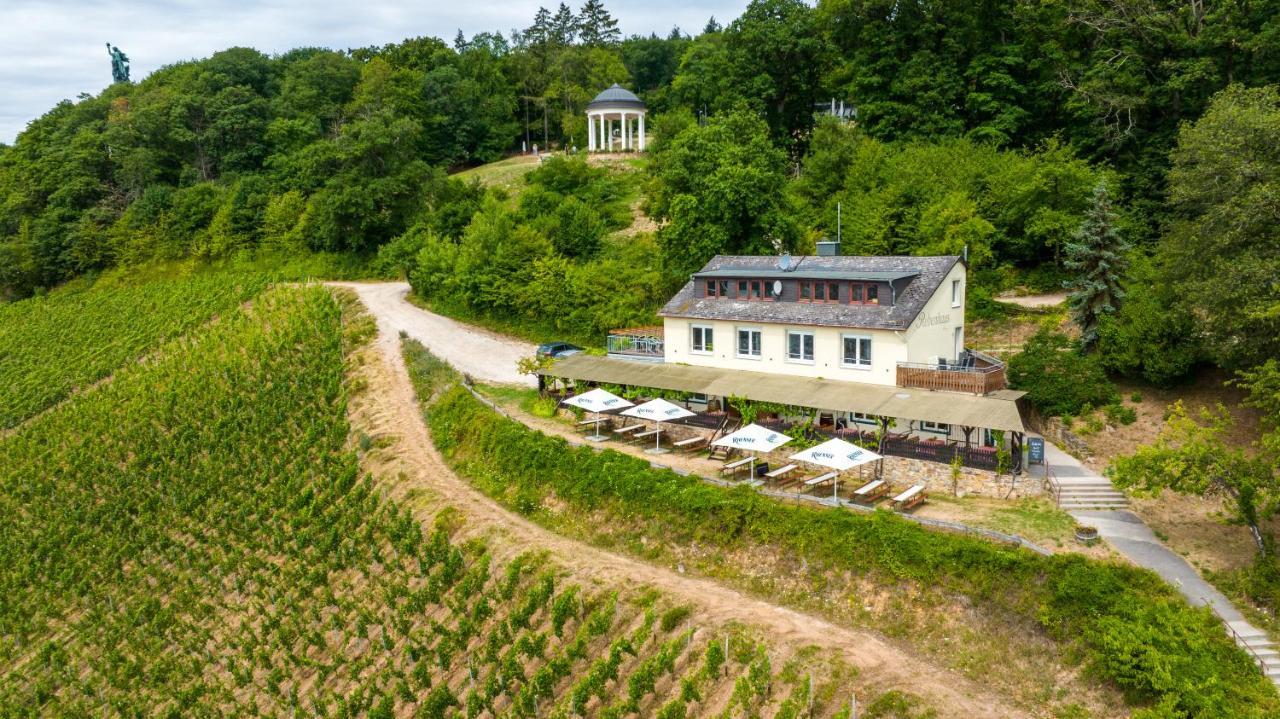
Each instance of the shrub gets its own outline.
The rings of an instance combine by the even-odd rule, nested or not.
[[[683,605],[669,609],[663,613],[660,619],[660,626],[663,632],[670,632],[682,623],[686,619],[691,615],[691,609],[687,606]]]
[[[1027,342],[1024,350],[1010,359],[1008,367],[1009,382],[1015,387],[1026,391],[1028,400],[1047,416],[1067,416],[1080,414],[1086,405],[1102,406],[1119,401],[1118,391],[1106,375],[1100,363],[1094,357],[1081,354],[1077,345],[1064,335],[1045,326]]]
[[[1131,407],[1126,406],[1117,402],[1106,406],[1103,409],[1106,416],[1113,424],[1129,425],[1134,423],[1138,417],[1136,411]]]

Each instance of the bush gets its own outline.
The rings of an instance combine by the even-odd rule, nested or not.
[[[1080,414],[1086,406],[1095,407],[1119,402],[1119,393],[1095,357],[1081,354],[1078,345],[1065,336],[1046,327],[1042,329],[1027,342],[1024,350],[1010,359],[1008,367],[1009,382],[1016,388],[1026,391],[1028,400],[1047,416],[1071,416]]]
[[[1192,312],[1145,263],[1137,263],[1133,271],[1133,278],[1126,285],[1126,297],[1117,314],[1105,316],[1100,323],[1096,351],[1102,366],[1107,370],[1120,375],[1142,379],[1161,387],[1171,386],[1188,375],[1202,359],[1204,354]]]
[[[1113,424],[1129,425],[1134,423],[1137,418],[1137,412],[1131,407],[1126,406],[1117,402],[1106,406],[1103,409],[1108,420]]]

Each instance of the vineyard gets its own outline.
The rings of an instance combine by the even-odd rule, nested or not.
[[[371,335],[371,322],[321,287],[264,291],[253,304],[163,346],[151,361],[121,367],[110,382],[79,394],[0,439],[0,597],[0,715],[553,717],[836,716],[848,709],[841,683],[857,671],[822,653],[775,654],[746,627],[698,627],[696,611],[639,587],[577,587],[546,557],[532,552],[499,564],[481,539],[453,540],[460,517],[443,506],[428,529],[361,475],[346,416],[350,352]],[[884,706],[905,700],[891,692]]]
[[[254,274],[212,274],[177,280],[161,280],[137,285],[70,291],[0,306],[0,429],[12,427],[58,402],[76,389],[102,379],[126,362],[138,358],[163,341],[180,335],[218,315],[233,309],[261,291],[266,279]]]

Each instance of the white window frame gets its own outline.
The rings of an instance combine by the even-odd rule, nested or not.
[[[787,330],[786,337],[785,357],[787,362],[799,364],[807,364],[811,365],[815,363],[816,338],[813,331],[805,330]],[[807,337],[809,341],[809,355],[806,359],[804,355],[804,339],[801,340],[801,356],[798,358],[792,357],[790,348],[791,344],[791,339],[793,335],[798,336],[802,338]]]
[[[872,335],[851,333],[842,333],[840,338],[839,353],[840,366],[847,369],[870,370],[872,366],[874,354],[872,350],[868,357],[863,357],[861,351],[861,340],[867,340],[869,349],[874,344]],[[847,339],[852,339],[859,340],[858,346],[857,361],[851,363],[846,360],[845,351],[845,344]]]
[[[940,423],[925,421],[920,421],[919,426],[919,431],[950,436],[952,430],[951,425],[944,423]]]
[[[859,424],[876,425],[879,423],[870,414],[858,412],[847,412],[848,416],[851,421]]]
[[[763,336],[762,329],[758,327],[743,326],[735,328],[734,348],[736,358],[748,359],[757,361],[762,359],[762,352]],[[740,341],[742,332],[749,332],[754,334],[756,339],[754,353],[742,354]]]
[[[690,327],[690,353],[700,355],[711,355],[714,351],[714,327],[710,325],[700,324],[692,324]],[[703,348],[698,350],[697,343],[698,331],[702,331]]]
[[[952,298],[952,308],[959,308],[962,304],[962,284],[960,279],[953,279],[951,284]]]

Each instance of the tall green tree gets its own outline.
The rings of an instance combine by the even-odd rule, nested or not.
[[[716,254],[767,254],[794,249],[799,236],[783,192],[787,177],[787,156],[769,141],[768,126],[752,112],[740,111],[712,118],[704,125],[691,125],[653,153],[653,178],[650,211],[658,219],[668,221],[659,234],[665,273],[674,278],[685,277]]]
[[[1247,367],[1280,355],[1280,235],[1280,90],[1273,86],[1250,89],[1234,85],[1214,98],[1203,118],[1181,130],[1169,180],[1169,203],[1174,216],[1159,247],[1171,282],[1192,302],[1217,359],[1229,367]]]
[[[1131,248],[1121,235],[1118,226],[1118,217],[1113,209],[1105,183],[1099,183],[1094,189],[1092,203],[1072,241],[1066,245],[1064,265],[1074,273],[1066,285],[1069,290],[1068,303],[1072,319],[1081,331],[1081,349],[1087,353],[1093,349],[1098,340],[1100,325],[1104,317],[1116,313],[1125,295],[1122,283],[1128,264],[1127,256]]]
[[[591,46],[603,46],[616,44],[621,38],[621,32],[618,28],[618,23],[606,9],[602,0],[586,0],[578,14],[577,23],[577,33],[580,43]]]

